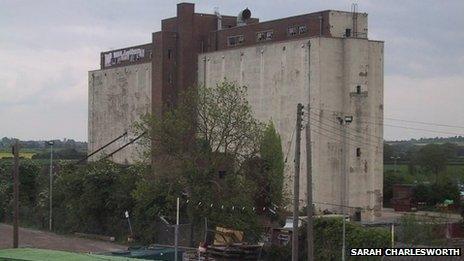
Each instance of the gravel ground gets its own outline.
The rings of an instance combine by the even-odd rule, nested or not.
[[[58,234],[43,231],[26,228],[19,228],[19,247],[25,247],[47,249],[69,251],[76,252],[95,253],[122,250],[127,250],[126,246],[103,241],[80,238],[64,235],[56,235]],[[12,242],[13,226],[1,223],[0,224],[0,249],[12,248]]]

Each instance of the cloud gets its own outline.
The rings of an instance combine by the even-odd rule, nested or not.
[[[0,124],[0,136],[13,136],[25,139],[66,137],[87,140],[87,71],[99,68],[99,53],[105,50],[151,42],[151,33],[160,30],[161,19],[176,16],[176,5],[179,1],[155,1],[151,0],[127,1],[120,0],[106,1],[12,1],[0,1]],[[464,32],[461,27],[464,23],[464,17],[461,13],[464,8],[464,1],[366,1],[359,1],[359,11],[369,13],[369,38],[385,41],[385,114],[392,117],[463,125],[464,113],[461,98],[463,97],[464,47]],[[281,0],[269,2],[264,0],[249,1],[239,0],[235,1],[195,1],[197,12],[212,13],[216,5],[222,14],[235,15],[246,7],[250,8],[254,16],[262,21],[327,9],[350,10],[352,1],[347,0],[325,1],[315,1]],[[408,131],[386,127],[385,135],[388,139],[440,135],[417,131]]]
[[[464,106],[462,106],[462,97],[464,97],[464,75],[460,75],[449,77],[436,76],[425,78],[419,78],[395,75],[397,76],[386,76],[385,79],[384,105],[386,118],[391,118],[456,125],[459,126],[464,126]],[[464,128],[448,128],[428,125],[407,123],[386,119],[385,125],[398,125],[403,127],[407,127],[432,130],[444,133],[438,133],[385,126],[385,139],[400,139],[443,136],[454,136],[449,133],[455,133],[464,136]]]

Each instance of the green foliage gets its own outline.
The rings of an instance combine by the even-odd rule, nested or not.
[[[384,172],[383,192],[383,197],[384,205],[390,205],[390,202],[393,196],[393,185],[398,184],[402,184],[405,182],[405,178],[403,174],[395,172],[386,172],[385,174]]]
[[[447,153],[442,146],[435,144],[428,144],[423,147],[419,150],[419,154],[418,159],[420,165],[426,169],[430,170],[433,173],[438,177],[438,174],[442,171],[446,169],[447,162],[448,158],[447,157]]]
[[[314,221],[314,254],[315,260],[341,260],[342,238],[342,220],[339,218],[316,218]],[[390,234],[388,229],[378,228],[366,228],[354,223],[348,222],[346,225],[346,248],[348,252],[350,248],[380,248],[389,247],[390,239]],[[267,251],[267,260],[284,260],[291,257],[291,246],[290,244],[285,247],[273,247]],[[306,260],[307,256],[306,225],[299,232],[299,260]],[[350,257],[347,252],[346,258],[349,260],[357,259]],[[375,260],[380,260],[380,257],[372,259]]]
[[[40,172],[40,166],[30,160],[22,159],[20,161],[19,170],[20,192],[19,194],[20,206],[26,213],[26,217],[29,218],[34,214],[35,205],[40,191],[37,183]],[[13,161],[0,161],[0,219],[5,219],[3,218],[11,219],[13,191],[13,179],[12,175],[13,165]]]
[[[131,212],[133,204],[131,193],[135,186],[139,171],[138,167],[130,167],[120,166],[108,161],[100,161],[102,162],[91,163],[83,167],[78,167],[71,165],[64,166],[60,173],[55,179],[54,190],[55,226],[57,230],[69,232],[74,231],[121,236],[127,233],[125,220],[123,214],[125,210]]]
[[[264,163],[264,168],[265,172],[264,174],[267,178],[270,190],[268,194],[269,196],[269,201],[277,205],[281,204],[282,198],[282,194],[284,179],[284,159],[282,148],[281,139],[274,127],[273,123],[270,122],[264,132],[263,137],[261,141],[260,148],[260,156]]]
[[[420,217],[412,214],[402,216],[400,220],[400,227],[397,233],[397,241],[405,243],[411,245],[433,245],[439,243],[443,239],[443,235],[440,231],[439,227],[439,223],[437,219],[428,218]]]
[[[148,209],[146,217],[142,217],[142,224],[146,224],[145,220],[155,220],[159,215],[172,216],[176,197],[185,196],[191,203],[183,209],[193,224],[199,222],[203,217],[207,217],[210,224],[248,231],[252,236],[259,232],[258,215],[252,209],[255,205],[255,195],[260,184],[252,176],[248,168],[250,163],[257,159],[264,162],[266,181],[274,192],[271,197],[278,202],[281,196],[283,169],[283,158],[280,139],[273,126],[269,126],[263,139],[264,125],[255,119],[246,97],[246,87],[225,81],[213,87],[199,86],[181,94],[175,106],[165,108],[161,117],[147,115],[135,126],[139,131],[150,133],[140,142],[145,145],[145,161],[150,162],[153,156],[153,171],[143,176],[144,182],[138,183],[134,196],[136,201],[136,207],[143,216],[143,210]],[[145,240],[149,239],[151,233],[147,233]],[[243,208],[238,211],[237,206]]]
[[[56,159],[81,159],[85,157],[87,153],[83,151],[79,151],[74,148],[63,148],[65,149],[60,149],[53,152],[53,158]],[[40,151],[42,152],[37,153],[32,156],[32,159],[49,159],[50,157],[50,151],[46,150]]]

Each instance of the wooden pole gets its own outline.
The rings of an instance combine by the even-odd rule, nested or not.
[[[296,133],[295,154],[295,169],[294,178],[293,201],[293,217],[292,240],[292,261],[298,261],[298,235],[299,213],[299,183],[300,161],[300,150],[302,119],[302,114],[303,106],[300,102],[297,107]]]
[[[18,230],[19,222],[18,223],[19,217],[19,144],[17,140],[13,146],[12,151],[14,158],[13,176],[14,182],[14,203],[13,224],[13,248],[18,248],[18,244],[19,238]]]
[[[308,110],[308,115],[306,127],[306,153],[307,159],[306,157],[307,165],[307,216],[308,220],[307,227],[307,240],[308,252],[307,250],[308,259],[306,260],[310,261],[314,260],[314,238],[313,217],[314,213],[312,192],[313,194],[312,185],[312,151],[311,142],[310,119],[310,108],[308,105],[307,112]]]

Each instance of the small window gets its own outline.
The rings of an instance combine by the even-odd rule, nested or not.
[[[218,176],[221,180],[222,179],[225,177],[226,173],[227,172],[223,170],[219,170],[221,171],[218,171]]]
[[[299,26],[299,33],[300,35],[303,34],[307,33],[308,30],[306,25],[303,25]]]
[[[172,56],[172,51],[173,50],[169,49],[167,51],[168,60],[171,60]]]
[[[170,72],[168,75],[168,83],[171,84],[172,84],[172,75]]]
[[[356,87],[356,92],[357,94],[361,94],[361,87],[362,86],[358,85]]]
[[[357,148],[356,151],[356,156],[359,157],[361,156],[361,148]]]
[[[287,30],[288,37],[289,36],[293,36],[297,35],[298,31],[297,27],[295,26],[291,26],[293,27],[289,27]]]
[[[257,40],[258,42],[263,41],[267,41],[272,39],[273,37],[273,31],[271,30],[267,30],[269,31],[263,31],[259,32],[256,34]]]
[[[237,36],[229,36],[228,39],[228,46],[235,46],[243,44],[244,40],[244,36],[243,35],[239,35]]]
[[[346,29],[345,33],[345,37],[351,37],[351,29]]]

